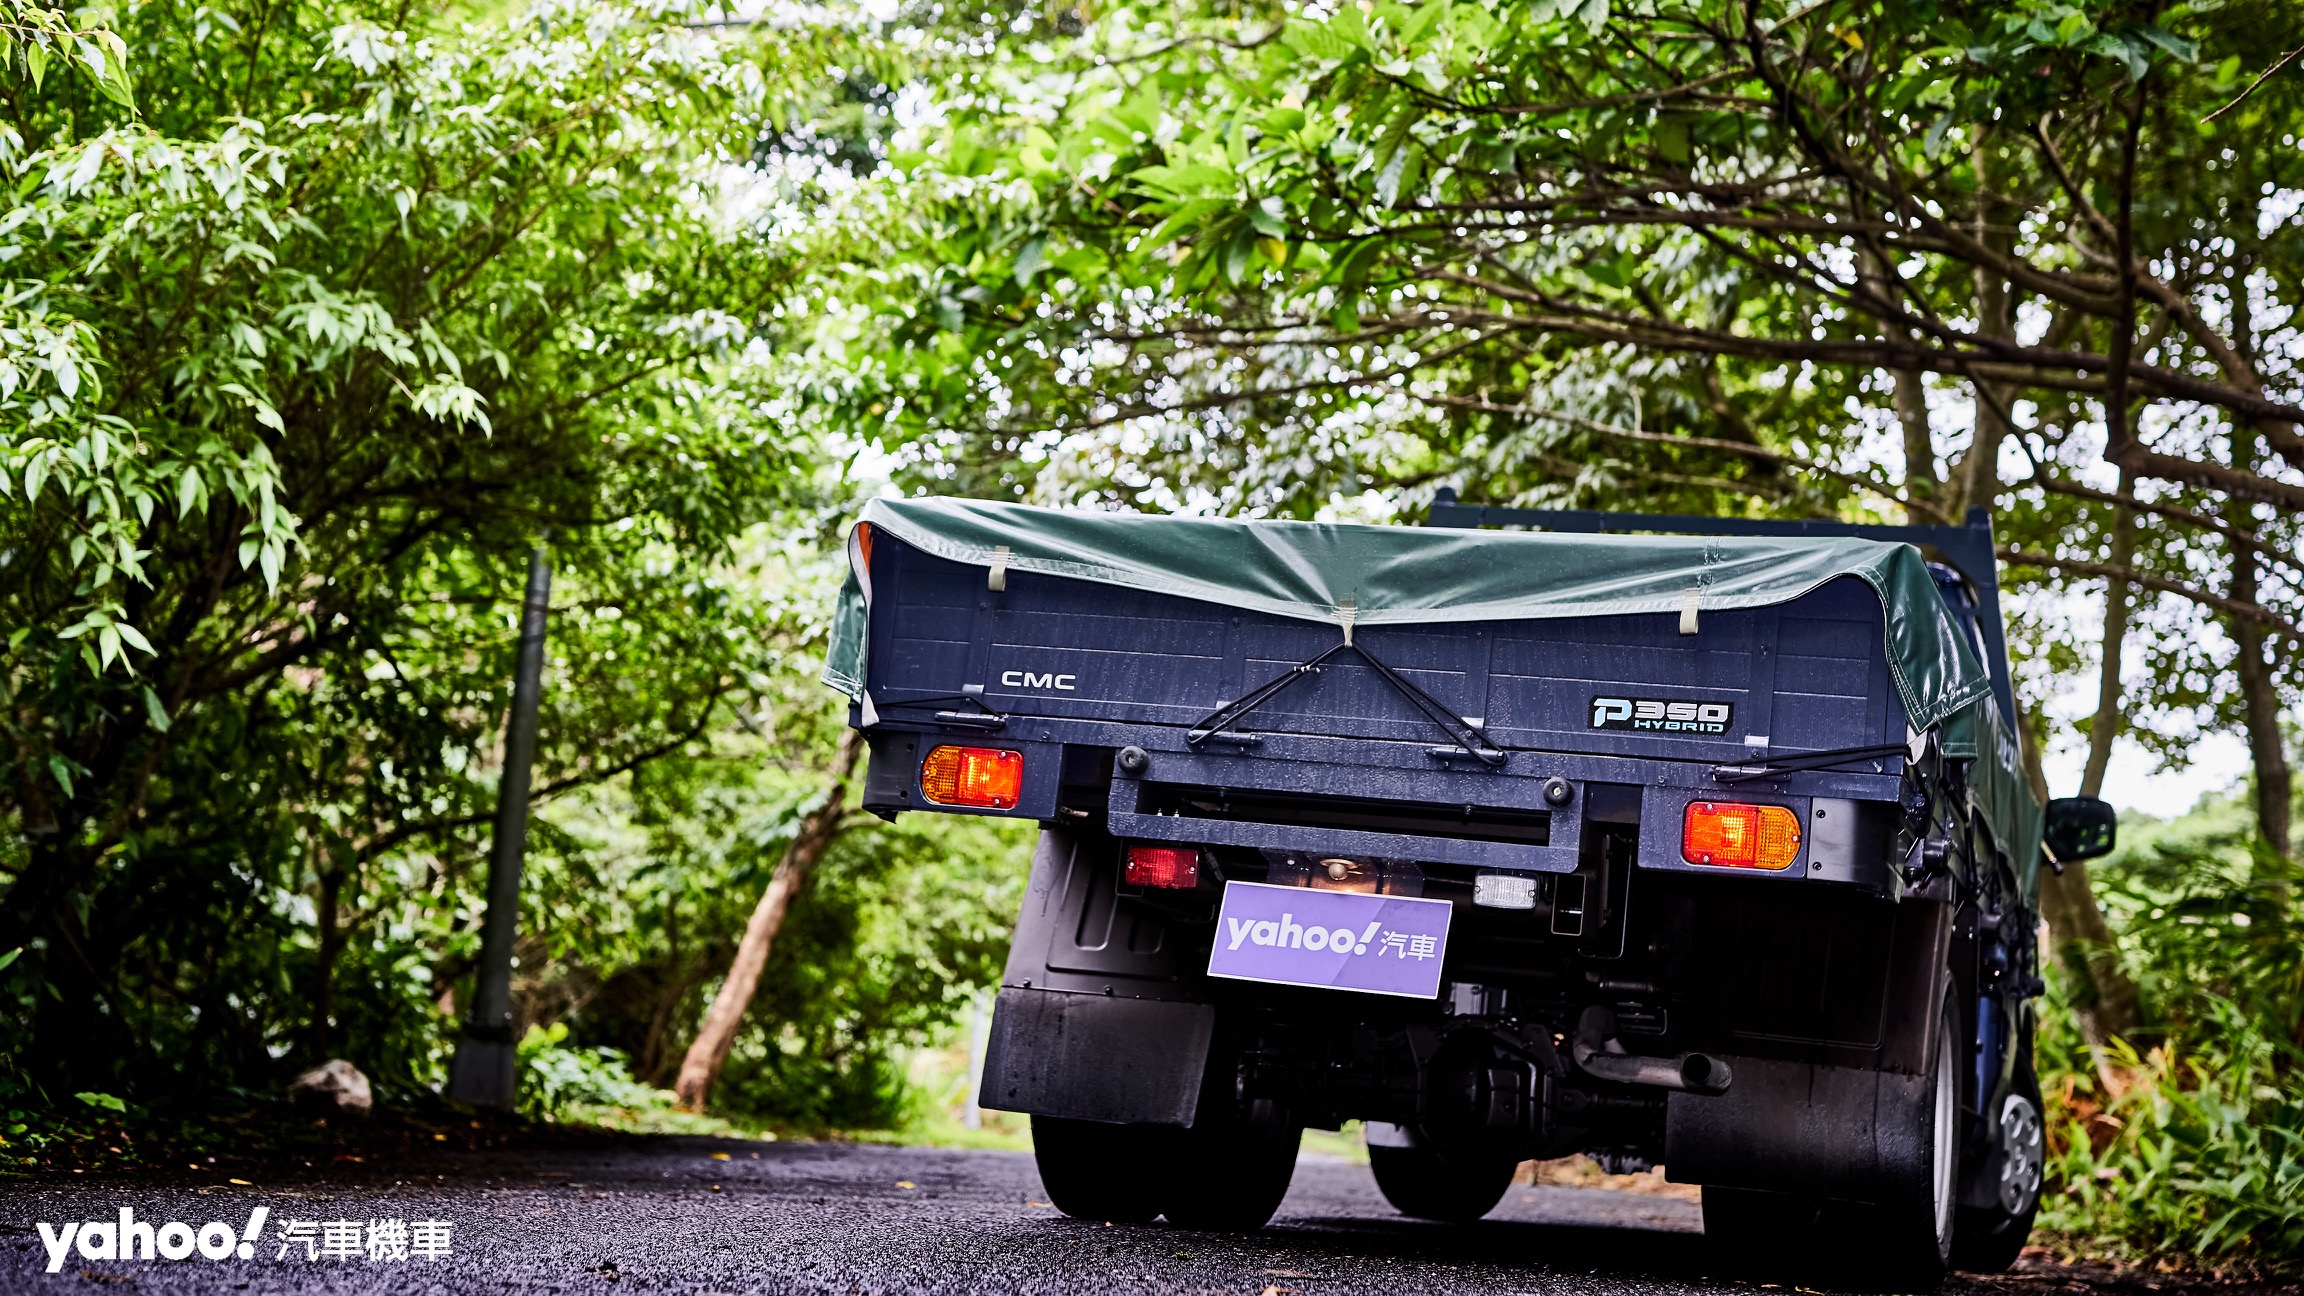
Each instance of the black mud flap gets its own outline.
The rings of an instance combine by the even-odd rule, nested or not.
[[[1665,1163],[1670,1180],[1715,1186],[1787,1192],[1871,1202],[1926,1199],[1930,1192],[1930,1108],[1926,1077],[1894,1072],[1742,1057],[1728,1059],[1736,1080],[1728,1093],[1712,1097],[1674,1092],[1667,1099]]]
[[[1189,1126],[1193,1123],[1216,1020],[1215,1006],[1010,987],[998,991],[978,1102],[988,1108],[1091,1121]]]

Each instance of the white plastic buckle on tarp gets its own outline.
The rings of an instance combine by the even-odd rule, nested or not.
[[[988,572],[987,589],[993,592],[1004,592],[1006,587],[1006,575],[1008,562],[1012,552],[1011,546],[1006,545],[995,546],[991,565]]]
[[[1692,586],[1685,591],[1680,605],[1678,631],[1681,636],[1692,636],[1698,634],[1698,616],[1702,590],[1700,586]]]

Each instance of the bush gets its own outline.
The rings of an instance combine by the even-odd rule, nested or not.
[[[2067,1005],[2052,997],[2044,1010],[2040,1055],[2051,1145],[2043,1219],[2051,1228],[2140,1251],[2291,1265],[2304,1259],[2304,999],[2296,992],[2304,972],[2304,868],[2265,849],[2238,800],[2216,799],[2175,821],[2125,823],[2123,848],[2097,869],[2097,889],[2145,1000],[2146,1022],[2137,1039],[2090,1048]]]
[[[642,1109],[669,1107],[674,1099],[670,1093],[633,1080],[625,1053],[612,1047],[567,1048],[568,1028],[563,1022],[546,1027],[532,1026],[519,1045],[519,1111],[531,1119],[554,1120],[576,1104]]]
[[[2050,1224],[2064,1231],[2116,1238],[2150,1251],[2183,1251],[2213,1257],[2249,1254],[2278,1261],[2304,1256],[2304,1085],[2294,1048],[2267,1038],[2237,1007],[2226,1003],[2216,1025],[2189,1053],[2171,1042],[2140,1055],[2126,1041],[2113,1042],[2099,1071],[2067,1070],[2055,1080],[2050,1177],[2056,1188],[2047,1205]]]

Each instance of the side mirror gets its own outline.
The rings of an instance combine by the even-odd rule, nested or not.
[[[2110,805],[2098,798],[2081,796],[2051,800],[2046,807],[2043,845],[2052,863],[2059,865],[2103,856],[2113,850],[2116,839],[2116,813]]]

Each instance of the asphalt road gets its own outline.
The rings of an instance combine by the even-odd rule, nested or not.
[[[1591,1189],[1517,1186],[1491,1219],[1462,1228],[1407,1221],[1388,1209],[1363,1166],[1307,1155],[1275,1224],[1255,1235],[1220,1235],[1072,1220],[1047,1207],[1029,1154],[867,1146],[633,1139],[586,1149],[447,1154],[399,1163],[342,1166],[244,1186],[69,1177],[63,1182],[0,1182],[0,1292],[821,1293],[831,1296],[967,1293],[1171,1293],[1213,1296],[1402,1296],[1409,1293],[1557,1293],[1563,1296],[1662,1296],[1752,1289],[1774,1275],[1726,1274],[1705,1246],[1698,1207],[1684,1201]],[[53,1275],[36,1223],[114,1219],[124,1205],[143,1221],[244,1226],[256,1205],[270,1210],[252,1259],[90,1260],[73,1250]],[[451,1227],[445,1259],[306,1259],[306,1243],[279,1259],[282,1226],[294,1221],[444,1221]],[[1953,1292],[2166,1292],[2186,1285],[2156,1275],[2125,1280],[2037,1264],[2014,1276],[1954,1282]]]

